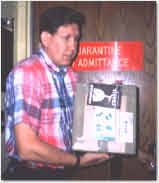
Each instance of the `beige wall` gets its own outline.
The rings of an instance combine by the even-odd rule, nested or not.
[[[15,29],[16,35],[16,40],[17,40],[15,44],[15,52],[16,62],[18,62],[22,59],[26,58],[26,57],[30,56],[31,51],[30,50],[30,2],[25,1],[23,2],[18,1],[17,3],[16,10],[17,14],[16,21],[16,31]]]
[[[9,1],[4,1],[1,3],[2,17],[13,18],[14,18],[14,56],[13,61],[14,65],[20,61],[20,60],[29,56],[30,56],[31,51],[30,48],[30,18],[31,12],[30,14],[31,7],[30,9],[31,3],[28,1],[13,1],[7,2]]]

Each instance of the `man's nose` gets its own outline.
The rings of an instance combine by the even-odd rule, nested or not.
[[[72,39],[69,44],[69,49],[72,51],[76,51],[77,47],[77,43],[78,44],[76,40]]]

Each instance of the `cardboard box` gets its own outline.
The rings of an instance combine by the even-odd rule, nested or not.
[[[137,90],[137,86],[121,85],[111,85],[96,83],[78,83],[76,88],[75,105],[73,116],[73,127],[72,132],[73,150],[78,151],[100,152],[104,152],[120,154],[136,154],[136,126]]]

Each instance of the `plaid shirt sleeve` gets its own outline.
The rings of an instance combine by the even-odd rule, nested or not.
[[[39,94],[40,86],[39,82],[34,75],[34,70],[29,70],[29,68],[18,68],[18,69],[12,72],[9,76],[6,85],[6,95],[5,100],[6,108],[7,120],[10,125],[13,126],[22,122],[28,124],[37,134],[37,131],[39,127],[39,122],[41,114],[40,105],[40,96]]]

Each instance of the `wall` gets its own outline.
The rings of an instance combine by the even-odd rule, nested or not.
[[[144,72],[124,72],[116,73],[108,72],[92,72],[94,73],[86,72],[79,73],[80,80],[83,81],[107,82],[105,78],[109,79],[111,81],[118,79],[124,80],[125,84],[136,84],[140,89],[140,106],[139,110],[140,114],[140,122],[139,126],[140,132],[139,143],[139,147],[145,149],[147,144],[151,142],[156,138],[157,104],[156,98],[157,98],[157,77],[156,44],[156,16],[155,18],[156,10],[154,4],[151,3],[138,6],[133,10],[130,4],[124,6],[119,3],[117,8],[110,3],[101,2],[99,3],[92,3],[88,2],[84,4],[79,2],[77,3],[71,2],[66,4],[68,6],[76,8],[87,16],[87,24],[84,31],[85,31],[83,41],[104,41],[125,40],[129,40],[133,41],[140,40],[144,41],[145,46],[144,49]],[[17,12],[13,15],[15,18],[23,18],[18,21],[17,29],[21,30],[15,37],[20,35],[23,33],[28,35],[30,31],[28,23],[28,17],[30,17],[30,7],[23,2],[26,9],[21,10],[17,16]],[[99,179],[101,178],[106,179],[107,174],[110,175],[108,168],[104,165],[93,167],[88,170],[81,171],[79,177],[85,179],[90,179],[89,175],[91,175],[91,179]],[[141,172],[143,171],[142,167],[138,172],[135,169],[136,164],[133,165],[132,170],[128,167],[135,162],[130,159],[126,159],[124,165],[124,170],[123,177],[133,179],[141,177],[146,179],[149,175],[147,174],[142,177]],[[30,40],[24,36],[24,40],[19,40],[20,42],[15,51],[14,63],[15,63],[22,58],[30,54],[25,47],[30,46]],[[37,2],[35,7],[36,9],[36,22],[37,36],[34,40],[35,47],[39,44],[38,33],[39,13],[51,5],[57,6],[60,3],[54,2]],[[24,54],[17,56],[22,50],[21,49],[24,45]],[[22,12],[27,16],[20,16]],[[100,172],[98,177],[95,172]],[[11,7],[15,7],[14,1]],[[135,170],[134,174],[131,173]],[[10,3],[9,1],[4,3]],[[2,15],[4,12],[2,9]],[[8,12],[12,12],[10,9]],[[7,5],[10,7],[11,4]]]
[[[35,9],[35,17],[36,21],[35,28],[37,35],[35,38],[34,44],[37,49],[39,45],[39,15],[47,8],[53,6],[63,5],[74,8],[83,13],[86,17],[86,27],[85,25],[82,41],[143,41],[144,45],[144,56],[143,61],[144,67],[143,71],[126,71],[116,72],[108,71],[78,72],[79,76],[81,82],[99,82],[108,83],[113,82],[116,80],[123,80],[123,84],[136,85],[139,89],[138,114],[138,136],[137,140],[139,149],[146,151],[149,144],[156,141],[156,131],[157,109],[157,100],[156,102],[157,94],[157,62],[156,58],[157,54],[156,50],[157,48],[156,23],[156,7],[155,2],[132,2],[134,1],[126,2],[100,2],[58,2],[40,2],[34,3]],[[121,174],[123,179],[148,179],[149,175],[148,173],[140,173],[142,168],[137,171],[138,161],[136,156],[134,160],[130,158],[124,158],[122,164],[122,170]],[[85,174],[79,172],[80,179],[86,178],[87,179],[95,179],[93,172],[96,171],[100,173],[100,177],[105,177],[101,170],[101,166],[94,168],[85,170]],[[129,163],[131,164],[134,163],[132,169],[134,169],[135,173],[131,174]]]
[[[2,17],[14,18],[14,54],[13,61],[14,65],[18,63],[21,59],[25,58],[31,54],[31,38],[30,34],[31,30],[31,3],[26,1],[21,2],[19,1],[2,1],[1,3]]]
[[[2,1],[1,4],[1,17],[3,18],[7,18],[5,17],[10,18],[14,18],[14,27],[16,27],[16,21],[17,15],[16,8],[17,4],[16,0],[14,3],[14,1],[10,2],[6,1]],[[16,44],[15,45],[16,41],[16,33],[13,29],[14,35],[14,50],[13,61],[12,59],[13,63],[16,63],[16,48],[15,50]]]

